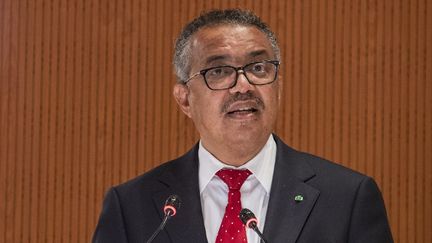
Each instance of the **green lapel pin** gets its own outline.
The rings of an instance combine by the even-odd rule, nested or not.
[[[294,199],[296,203],[297,202],[298,204],[298,202],[302,202],[304,199],[305,198],[301,195],[296,195]]]

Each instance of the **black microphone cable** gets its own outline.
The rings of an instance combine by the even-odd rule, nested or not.
[[[239,216],[241,220],[245,226],[252,229],[257,233],[260,238],[262,243],[267,243],[267,242],[264,238],[263,234],[260,231],[257,225],[258,223],[257,219],[252,211],[246,208],[243,208],[240,213]]]
[[[165,215],[164,218],[159,226],[149,239],[148,239],[146,243],[151,243],[165,226],[167,222],[171,217],[175,216],[177,211],[180,207],[181,203],[180,197],[176,195],[170,195],[167,199],[164,206],[163,210]]]

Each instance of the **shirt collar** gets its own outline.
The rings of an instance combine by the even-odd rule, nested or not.
[[[216,172],[223,168],[245,169],[249,169],[253,174],[253,175],[260,183],[269,194],[270,192],[274,168],[276,157],[276,144],[272,134],[270,136],[266,143],[259,153],[253,158],[249,161],[243,165],[239,167],[230,166],[225,164],[221,162],[216,158],[206,149],[205,149],[200,140],[198,152],[199,164],[199,184],[200,192],[201,194],[208,184],[215,175]]]

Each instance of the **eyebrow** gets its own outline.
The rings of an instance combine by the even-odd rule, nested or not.
[[[213,62],[221,60],[229,59],[229,56],[227,55],[213,55],[215,56],[211,56],[206,59],[205,64],[208,65],[212,63]],[[263,49],[262,50],[258,50],[250,52],[248,55],[251,57],[256,57],[261,55],[268,54],[267,50]]]
[[[215,56],[211,56],[207,58],[205,62],[207,66],[209,64],[210,64],[215,61],[221,60],[228,59],[228,56],[226,55],[213,55]]]
[[[249,53],[249,56],[254,57],[259,56],[264,54],[268,54],[268,52],[264,49],[263,50],[251,51],[253,52]]]

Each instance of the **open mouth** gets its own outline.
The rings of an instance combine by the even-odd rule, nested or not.
[[[233,116],[239,116],[252,114],[258,112],[258,109],[251,107],[247,108],[241,108],[237,109],[227,112],[228,115]]]
[[[253,117],[257,114],[258,114],[258,109],[253,107],[244,107],[246,108],[241,108],[230,110],[232,111],[227,112],[227,116],[231,118],[238,119],[249,119]]]
[[[253,99],[239,100],[233,100],[235,101],[228,102],[224,105],[222,110],[225,115],[230,118],[232,119],[241,120],[248,120],[252,119],[252,120],[256,119],[259,115],[264,109],[264,106],[261,100],[257,98]]]

